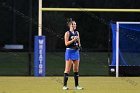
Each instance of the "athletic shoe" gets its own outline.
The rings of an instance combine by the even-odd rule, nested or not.
[[[83,90],[83,87],[77,86],[74,88],[77,90]]]
[[[69,88],[67,86],[63,86],[63,90],[68,90]]]

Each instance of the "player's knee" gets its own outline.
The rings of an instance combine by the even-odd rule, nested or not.
[[[73,70],[74,72],[78,72],[78,68],[74,68]]]

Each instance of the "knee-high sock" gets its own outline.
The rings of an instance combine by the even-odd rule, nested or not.
[[[67,86],[68,77],[68,73],[64,73],[64,86]]]
[[[74,72],[75,85],[76,86],[77,86],[79,85],[78,80],[79,82],[78,78],[79,76],[78,72]]]

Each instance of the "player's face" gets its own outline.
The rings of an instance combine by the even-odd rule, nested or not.
[[[76,29],[76,25],[77,26],[75,21],[73,21],[71,25],[71,26],[73,29],[74,31]]]

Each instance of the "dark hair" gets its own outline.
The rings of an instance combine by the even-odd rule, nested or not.
[[[67,21],[67,26],[69,27],[70,24],[74,21],[76,21],[71,18],[68,18]]]

